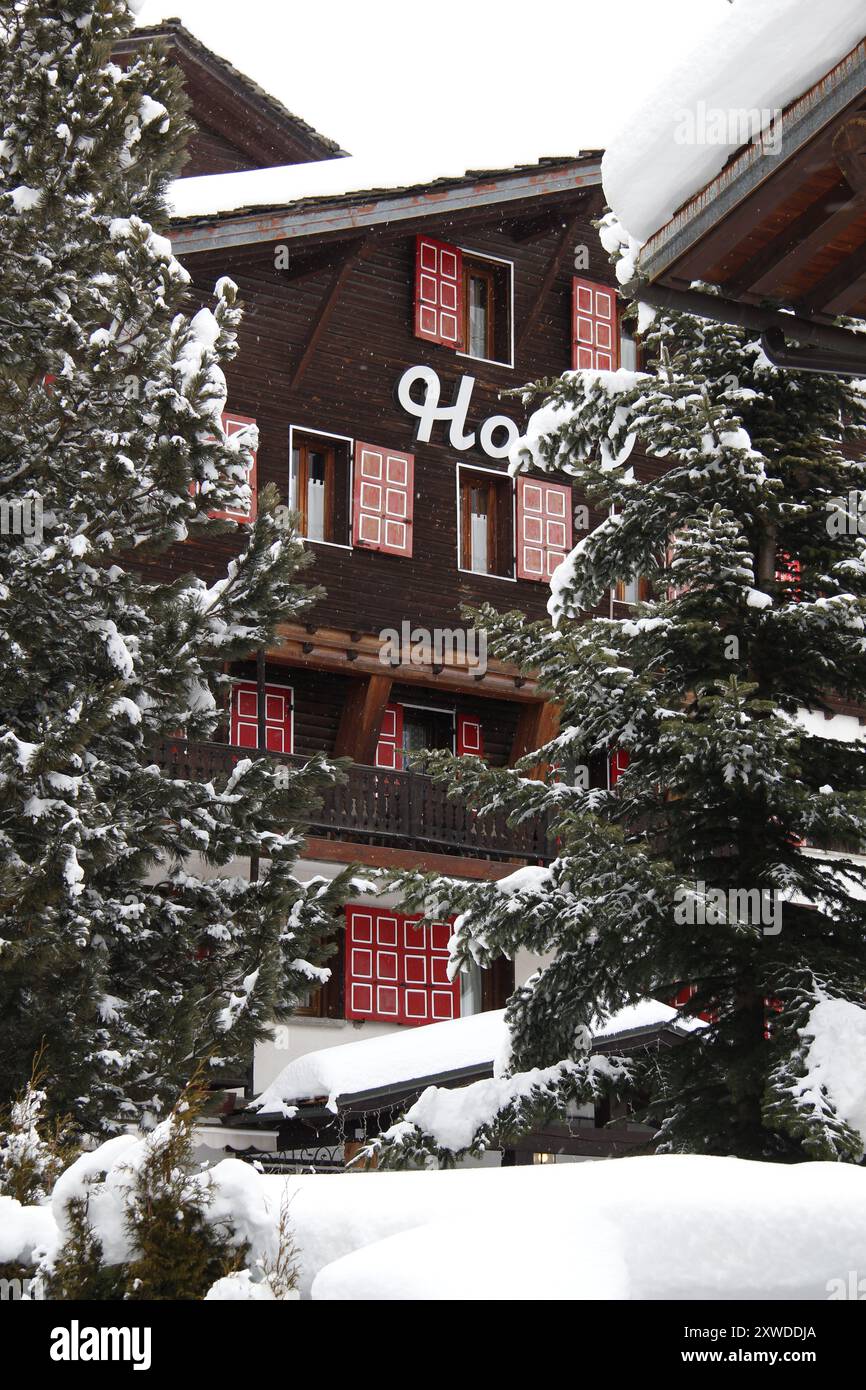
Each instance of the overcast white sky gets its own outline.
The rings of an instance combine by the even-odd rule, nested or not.
[[[728,5],[730,0],[459,0],[165,0],[145,0],[138,22],[153,22],[169,14],[179,17],[201,40],[278,97],[288,107],[355,155],[436,151],[465,161],[465,167],[493,167],[604,146],[625,114]]]

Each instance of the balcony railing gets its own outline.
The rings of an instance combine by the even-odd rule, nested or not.
[[[321,805],[303,828],[309,833],[331,838],[495,859],[550,859],[555,852],[540,820],[515,828],[508,827],[504,814],[480,815],[469,808],[463,799],[449,799],[446,787],[424,775],[353,764],[348,769],[348,780],[325,788]],[[219,743],[166,739],[157,744],[156,759],[167,776],[205,781],[229,773],[239,760],[257,754]],[[297,767],[304,763],[301,757],[269,753],[271,757]]]

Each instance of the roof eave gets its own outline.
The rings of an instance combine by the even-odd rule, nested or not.
[[[786,108],[781,121],[782,154],[766,150],[756,141],[744,147],[714,179],[695,195],[662,227],[647,240],[637,260],[640,278],[651,283],[660,281],[700,239],[772,175],[791,160],[821,129],[860,97],[866,89],[866,42],[865,38],[834,68]]]
[[[430,1074],[422,1077],[405,1079],[355,1093],[340,1094],[334,1099],[335,1111],[326,1105],[321,1096],[284,1102],[289,1107],[296,1107],[295,1119],[335,1119],[338,1113],[355,1113],[372,1108],[388,1108],[399,1105],[429,1086],[456,1086],[490,1078],[493,1074],[493,1062],[481,1062],[463,1067]],[[594,1040],[592,1049],[594,1053],[615,1049],[622,1052],[632,1046],[668,1045],[685,1040],[691,1034],[675,1020],[659,1024],[655,1023],[631,1028],[620,1033],[600,1036]],[[275,1128],[287,1123],[287,1117],[280,1111],[254,1112],[245,1110],[223,1118],[223,1123],[230,1127]]]
[[[563,166],[539,168],[514,174],[486,175],[474,181],[377,192],[351,194],[285,205],[281,208],[240,210],[227,214],[179,217],[172,221],[172,239],[175,252],[186,255],[218,248],[344,232],[364,232],[382,224],[445,216],[482,207],[535,198],[544,199],[601,185],[600,161],[594,158],[591,163],[576,159]]]

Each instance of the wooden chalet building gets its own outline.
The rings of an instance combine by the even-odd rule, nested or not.
[[[509,476],[506,456],[527,418],[511,389],[577,365],[617,367],[622,351],[614,277],[592,224],[602,209],[598,152],[502,170],[469,173],[418,186],[360,188],[354,162],[171,22],[124,45],[161,37],[184,74],[197,132],[180,185],[172,245],[192,276],[192,303],[208,303],[220,275],[236,281],[245,308],[238,355],[230,370],[226,428],[254,421],[259,434],[252,493],[271,481],[297,513],[315,562],[309,577],[327,591],[306,624],[286,623],[281,646],[237,665],[223,741],[200,746],[168,739],[159,751],[164,768],[176,777],[227,770],[243,750],[262,749],[283,759],[303,759],[319,751],[351,760],[348,784],[332,788],[309,831],[300,875],[332,874],[345,863],[444,870],[467,878],[497,879],[552,854],[542,825],[510,830],[499,817],[480,818],[406,765],[410,754],[439,747],[504,767],[541,744],[556,730],[556,713],[529,675],[483,657],[460,612],[463,605],[487,601],[535,619],[545,615],[551,573],[573,544],[576,497],[567,478]],[[394,901],[359,898],[348,906],[331,980],[254,1060],[246,1093],[259,1093],[291,1059],[326,1046],[502,1006],[515,982],[534,968],[528,960],[446,981],[448,926],[419,930]],[[238,543],[229,537],[180,545],[158,563],[161,576],[222,571]],[[324,160],[339,191],[319,196]]]
[[[253,519],[257,489],[271,481],[296,513],[315,562],[309,577],[327,591],[304,623],[286,622],[280,645],[236,665],[222,742],[164,741],[161,762],[173,776],[218,774],[251,749],[298,761],[320,752],[350,760],[348,782],[331,788],[308,831],[300,876],[333,875],[343,865],[434,869],[469,879],[497,880],[554,852],[541,824],[511,830],[499,817],[480,817],[407,765],[414,752],[439,747],[505,767],[544,743],[556,730],[557,713],[529,674],[489,659],[462,617],[463,606],[486,602],[536,618],[545,616],[551,572],[574,544],[576,526],[597,524],[565,476],[509,475],[506,456],[527,420],[516,387],[576,367],[635,365],[635,345],[620,323],[615,277],[592,224],[604,207],[598,151],[519,167],[395,181],[365,177],[363,167],[170,22],[127,43],[160,36],[183,71],[197,129],[183,177],[175,186],[174,248],[192,275],[192,303],[207,303],[220,276],[231,276],[245,305],[239,352],[228,375],[227,429],[255,422],[260,441],[251,477]],[[697,308],[685,283],[696,275],[719,279],[743,320],[770,329],[769,350],[790,351],[771,336],[779,316],[758,304],[778,267],[801,268],[802,311],[784,327],[809,349],[863,352],[826,319],[829,309],[862,309],[862,273],[843,283],[862,240],[862,51],[820,86],[829,128],[819,136],[815,102],[803,104],[804,131],[828,164],[819,177],[791,136],[790,154],[769,171],[774,210],[734,246],[729,237],[738,164],[725,171],[714,220],[702,195],[647,244],[641,264],[648,299]],[[538,962],[527,957],[446,980],[448,926],[419,928],[397,900],[359,895],[347,907],[331,978],[251,1061],[246,1096],[264,1092],[290,1062],[333,1046],[498,1009]],[[350,1139],[311,1098],[293,1129],[270,1116],[270,1137],[232,1117],[232,1147],[300,1148]],[[161,576],[221,573],[239,543],[230,536],[176,547],[158,564]],[[624,1151],[600,1132],[605,1116],[588,1116],[578,1145],[539,1136],[537,1150],[585,1155]],[[795,250],[802,234],[817,248],[837,225],[844,237],[814,263]],[[837,705],[840,737],[859,736],[862,711]],[[611,594],[604,612],[620,614],[639,596],[630,586]],[[637,477],[652,477],[661,465],[635,453]],[[404,1094],[399,1089],[374,1097],[377,1114]],[[752,156],[743,155],[744,198],[751,196]],[[613,783],[619,772],[616,756],[596,774]],[[851,193],[838,217],[835,200],[843,177]],[[659,1034],[632,1045],[666,1045],[675,1033]],[[367,1103],[355,1095],[343,1109],[355,1113]]]

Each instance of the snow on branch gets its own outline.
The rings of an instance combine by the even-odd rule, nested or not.
[[[632,1081],[632,1065],[622,1058],[593,1055],[504,1077],[487,1078],[457,1089],[429,1086],[407,1112],[405,1118],[376,1138],[359,1153],[357,1161],[377,1160],[379,1167],[404,1167],[420,1163],[429,1167],[450,1167],[467,1156],[477,1157],[489,1150],[505,1147],[517,1136],[566,1111],[569,1104],[588,1103]]]

